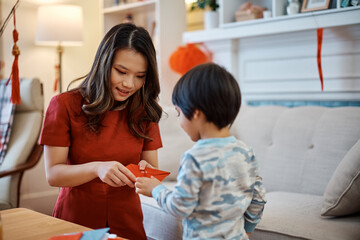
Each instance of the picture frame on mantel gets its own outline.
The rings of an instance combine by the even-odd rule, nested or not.
[[[301,12],[307,12],[321,10],[328,9],[330,4],[330,0],[304,0],[302,4]]]

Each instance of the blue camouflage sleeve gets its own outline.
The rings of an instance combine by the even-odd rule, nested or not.
[[[152,194],[155,199],[160,207],[167,212],[175,216],[187,217],[191,214],[197,205],[198,201],[198,196],[202,182],[202,173],[198,164],[194,158],[189,154],[185,153],[182,157],[181,163],[177,178],[177,183],[173,191],[167,189],[164,185],[160,185],[153,189]]]
[[[252,157],[254,161],[256,168],[255,173],[256,175],[253,190],[253,197],[251,202],[244,215],[245,223],[245,231],[249,233],[253,232],[257,224],[260,222],[266,201],[265,195],[266,193],[265,188],[263,184],[262,179],[258,174],[258,166],[254,156],[252,152]]]

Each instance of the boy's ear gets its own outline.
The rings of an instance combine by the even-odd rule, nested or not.
[[[205,117],[205,116],[202,111],[201,111],[197,109],[196,109],[193,114],[193,119],[198,119],[204,117]]]
[[[200,115],[200,111],[196,109],[197,110],[194,110],[192,118],[194,119],[198,119]]]

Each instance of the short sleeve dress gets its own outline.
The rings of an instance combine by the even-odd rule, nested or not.
[[[156,150],[162,146],[158,124],[151,122],[146,125],[146,135],[152,138],[152,141],[133,136],[127,124],[127,109],[107,112],[103,121],[100,133],[96,135],[86,127],[86,118],[80,107],[86,102],[78,91],[73,91],[60,94],[52,98],[47,110],[40,139],[40,144],[54,146],[69,147],[68,164],[81,164],[96,161],[118,161],[125,166],[131,163],[138,164],[142,151],[149,150]],[[111,187],[97,178],[89,182],[75,187],[62,187],[54,209],[53,216],[62,219],[95,229],[106,227],[110,227],[110,232],[128,239],[146,239],[143,223],[143,219],[139,197],[134,188],[126,186],[120,187]]]

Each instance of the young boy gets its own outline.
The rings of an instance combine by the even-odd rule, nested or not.
[[[237,116],[241,103],[241,94],[237,82],[232,75],[223,68],[213,63],[206,63],[193,68],[180,78],[173,91],[172,100],[179,114],[180,125],[183,129],[195,143],[193,147],[183,154],[175,188],[172,192],[154,178],[138,178],[135,184],[137,193],[155,198],[161,208],[173,215],[183,217],[183,239],[248,239],[248,235],[253,231],[256,225],[260,221],[265,203],[265,190],[262,183],[262,179],[258,176],[258,164],[251,148],[230,134],[229,128]]]

